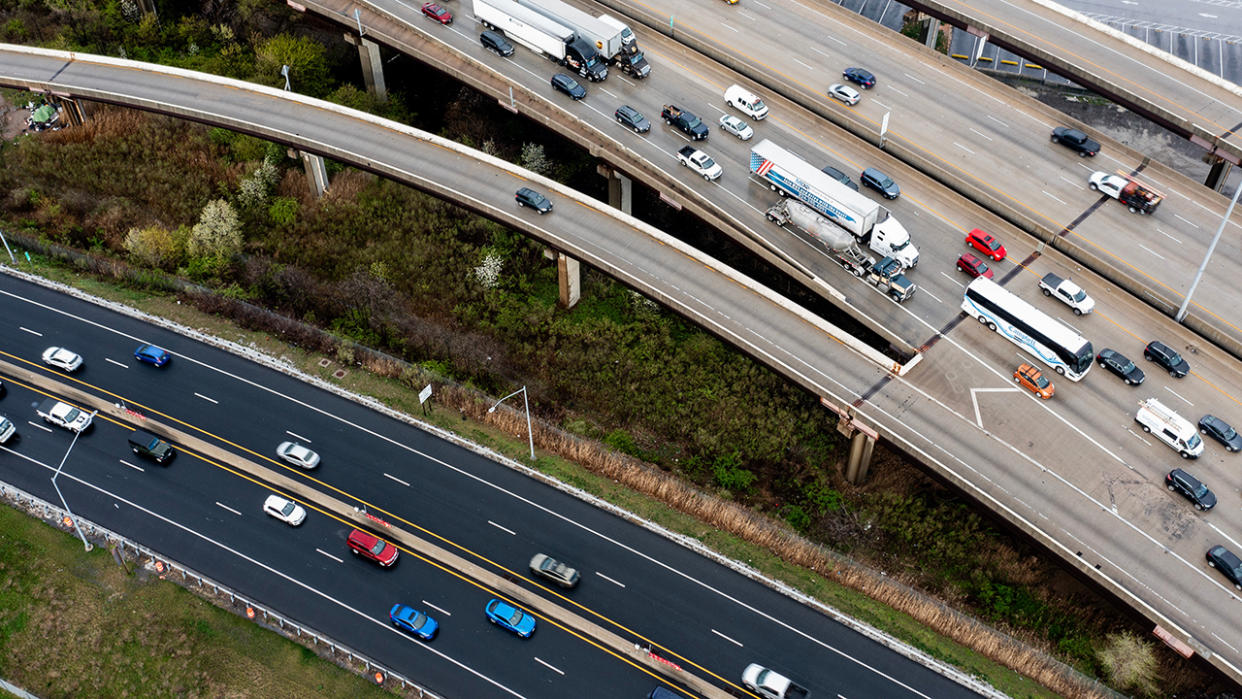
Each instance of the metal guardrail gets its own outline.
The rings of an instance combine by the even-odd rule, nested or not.
[[[439,695],[367,656],[306,625],[301,624],[199,572],[101,525],[74,515],[78,528],[93,545],[102,545],[110,551],[119,564],[127,558],[166,580],[198,594],[219,607],[261,624],[268,629],[305,646],[309,643],[318,656],[352,672],[367,675],[379,685],[397,688],[404,692],[417,692],[418,699],[443,699]],[[6,482],[0,480],[0,500],[65,531],[73,532],[73,525],[66,510]]]

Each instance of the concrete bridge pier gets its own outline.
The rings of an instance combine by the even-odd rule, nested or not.
[[[378,44],[363,37],[348,32],[344,34],[345,41],[356,46],[358,51],[363,77],[368,93],[377,101],[382,103],[387,101],[387,94],[382,61]]]
[[[557,252],[557,272],[559,293],[558,304],[565,309],[572,308],[580,299],[580,261],[561,252]]]
[[[850,439],[850,449],[845,468],[845,477],[852,484],[861,485],[868,476],[875,443],[878,438],[878,431],[856,420],[852,407],[839,408],[821,397],[821,403],[839,415],[837,431]]]
[[[297,156],[301,159],[312,191],[317,198],[321,198],[329,188],[329,181],[324,160],[321,156],[297,150]]]
[[[926,33],[924,42],[926,46],[934,50],[936,49],[940,23],[936,17],[930,15],[926,17]]]
[[[80,126],[86,122],[86,111],[82,102],[76,99],[61,97],[56,98],[65,126]]]
[[[1222,158],[1214,158],[1205,182],[1206,186],[1218,192],[1220,192],[1227,178],[1229,172],[1232,166],[1231,162]]]
[[[632,196],[633,182],[631,178],[617,170],[613,169],[601,164],[596,170],[608,180],[609,194],[609,205],[626,213],[632,215]]]

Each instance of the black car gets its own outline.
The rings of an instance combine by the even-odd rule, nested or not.
[[[574,100],[580,100],[586,97],[587,93],[586,89],[570,76],[563,73],[557,73],[552,76],[551,80],[551,84],[554,89],[563,93],[569,96]]]
[[[1164,368],[1175,378],[1181,378],[1187,375],[1190,369],[1189,363],[1170,347],[1159,341],[1152,341],[1144,349],[1144,358],[1156,363]]]
[[[1051,134],[1051,142],[1064,145],[1077,152],[1082,157],[1096,156],[1100,149],[1100,144],[1089,138],[1084,132],[1066,127],[1056,127]]]
[[[1242,559],[1224,547],[1217,545],[1208,550],[1206,557],[1209,566],[1219,569],[1229,579],[1237,589],[1242,590]]]
[[[853,180],[840,170],[830,166],[826,166],[821,169],[824,173],[846,185],[855,191],[859,191],[859,187]]]
[[[869,187],[879,192],[887,199],[896,199],[900,194],[900,189],[892,178],[877,169],[869,167],[862,171],[860,178],[861,184]]]
[[[514,52],[514,47],[499,31],[485,30],[480,34],[480,41],[483,47],[495,53],[500,56],[506,57],[511,56]]]
[[[1140,385],[1145,379],[1145,373],[1130,360],[1120,353],[1104,347],[1096,356],[1097,364],[1120,377],[1129,385]]]
[[[631,129],[637,133],[645,133],[650,131],[651,125],[644,115],[634,108],[627,105],[623,105],[616,110],[615,115],[617,122]]]
[[[1236,452],[1242,449],[1242,436],[1226,422],[1215,416],[1209,414],[1202,417],[1198,424],[1200,432],[1215,439],[1224,445],[1227,451]]]
[[[541,215],[550,212],[553,207],[552,203],[542,194],[530,188],[524,187],[516,191],[515,199],[519,206],[528,206],[537,210]]]
[[[1205,511],[1213,508],[1217,502],[1216,496],[1203,484],[1188,473],[1181,469],[1175,469],[1166,474],[1166,486],[1169,490],[1180,493],[1194,504],[1197,509]]]
[[[843,77],[865,89],[869,89],[875,86],[876,80],[874,74],[862,68],[856,67],[849,67],[843,71]]]

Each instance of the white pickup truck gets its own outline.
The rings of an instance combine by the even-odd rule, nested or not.
[[[710,181],[718,179],[722,173],[722,167],[704,152],[691,146],[685,146],[678,151],[677,158],[683,164]]]
[[[37,408],[37,412],[47,423],[59,426],[73,432],[81,433],[89,427],[92,421],[92,415],[70,405],[53,399],[46,399]]]
[[[1039,283],[1039,287],[1045,296],[1055,297],[1072,308],[1075,315],[1090,314],[1094,307],[1094,300],[1089,296],[1077,285],[1068,279],[1064,279],[1054,274],[1050,273],[1043,276]]]

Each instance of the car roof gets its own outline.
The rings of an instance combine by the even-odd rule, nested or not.
[[[1212,553],[1232,568],[1236,568],[1242,565],[1242,560],[1238,556],[1228,549],[1223,546],[1217,545],[1211,551]]]

